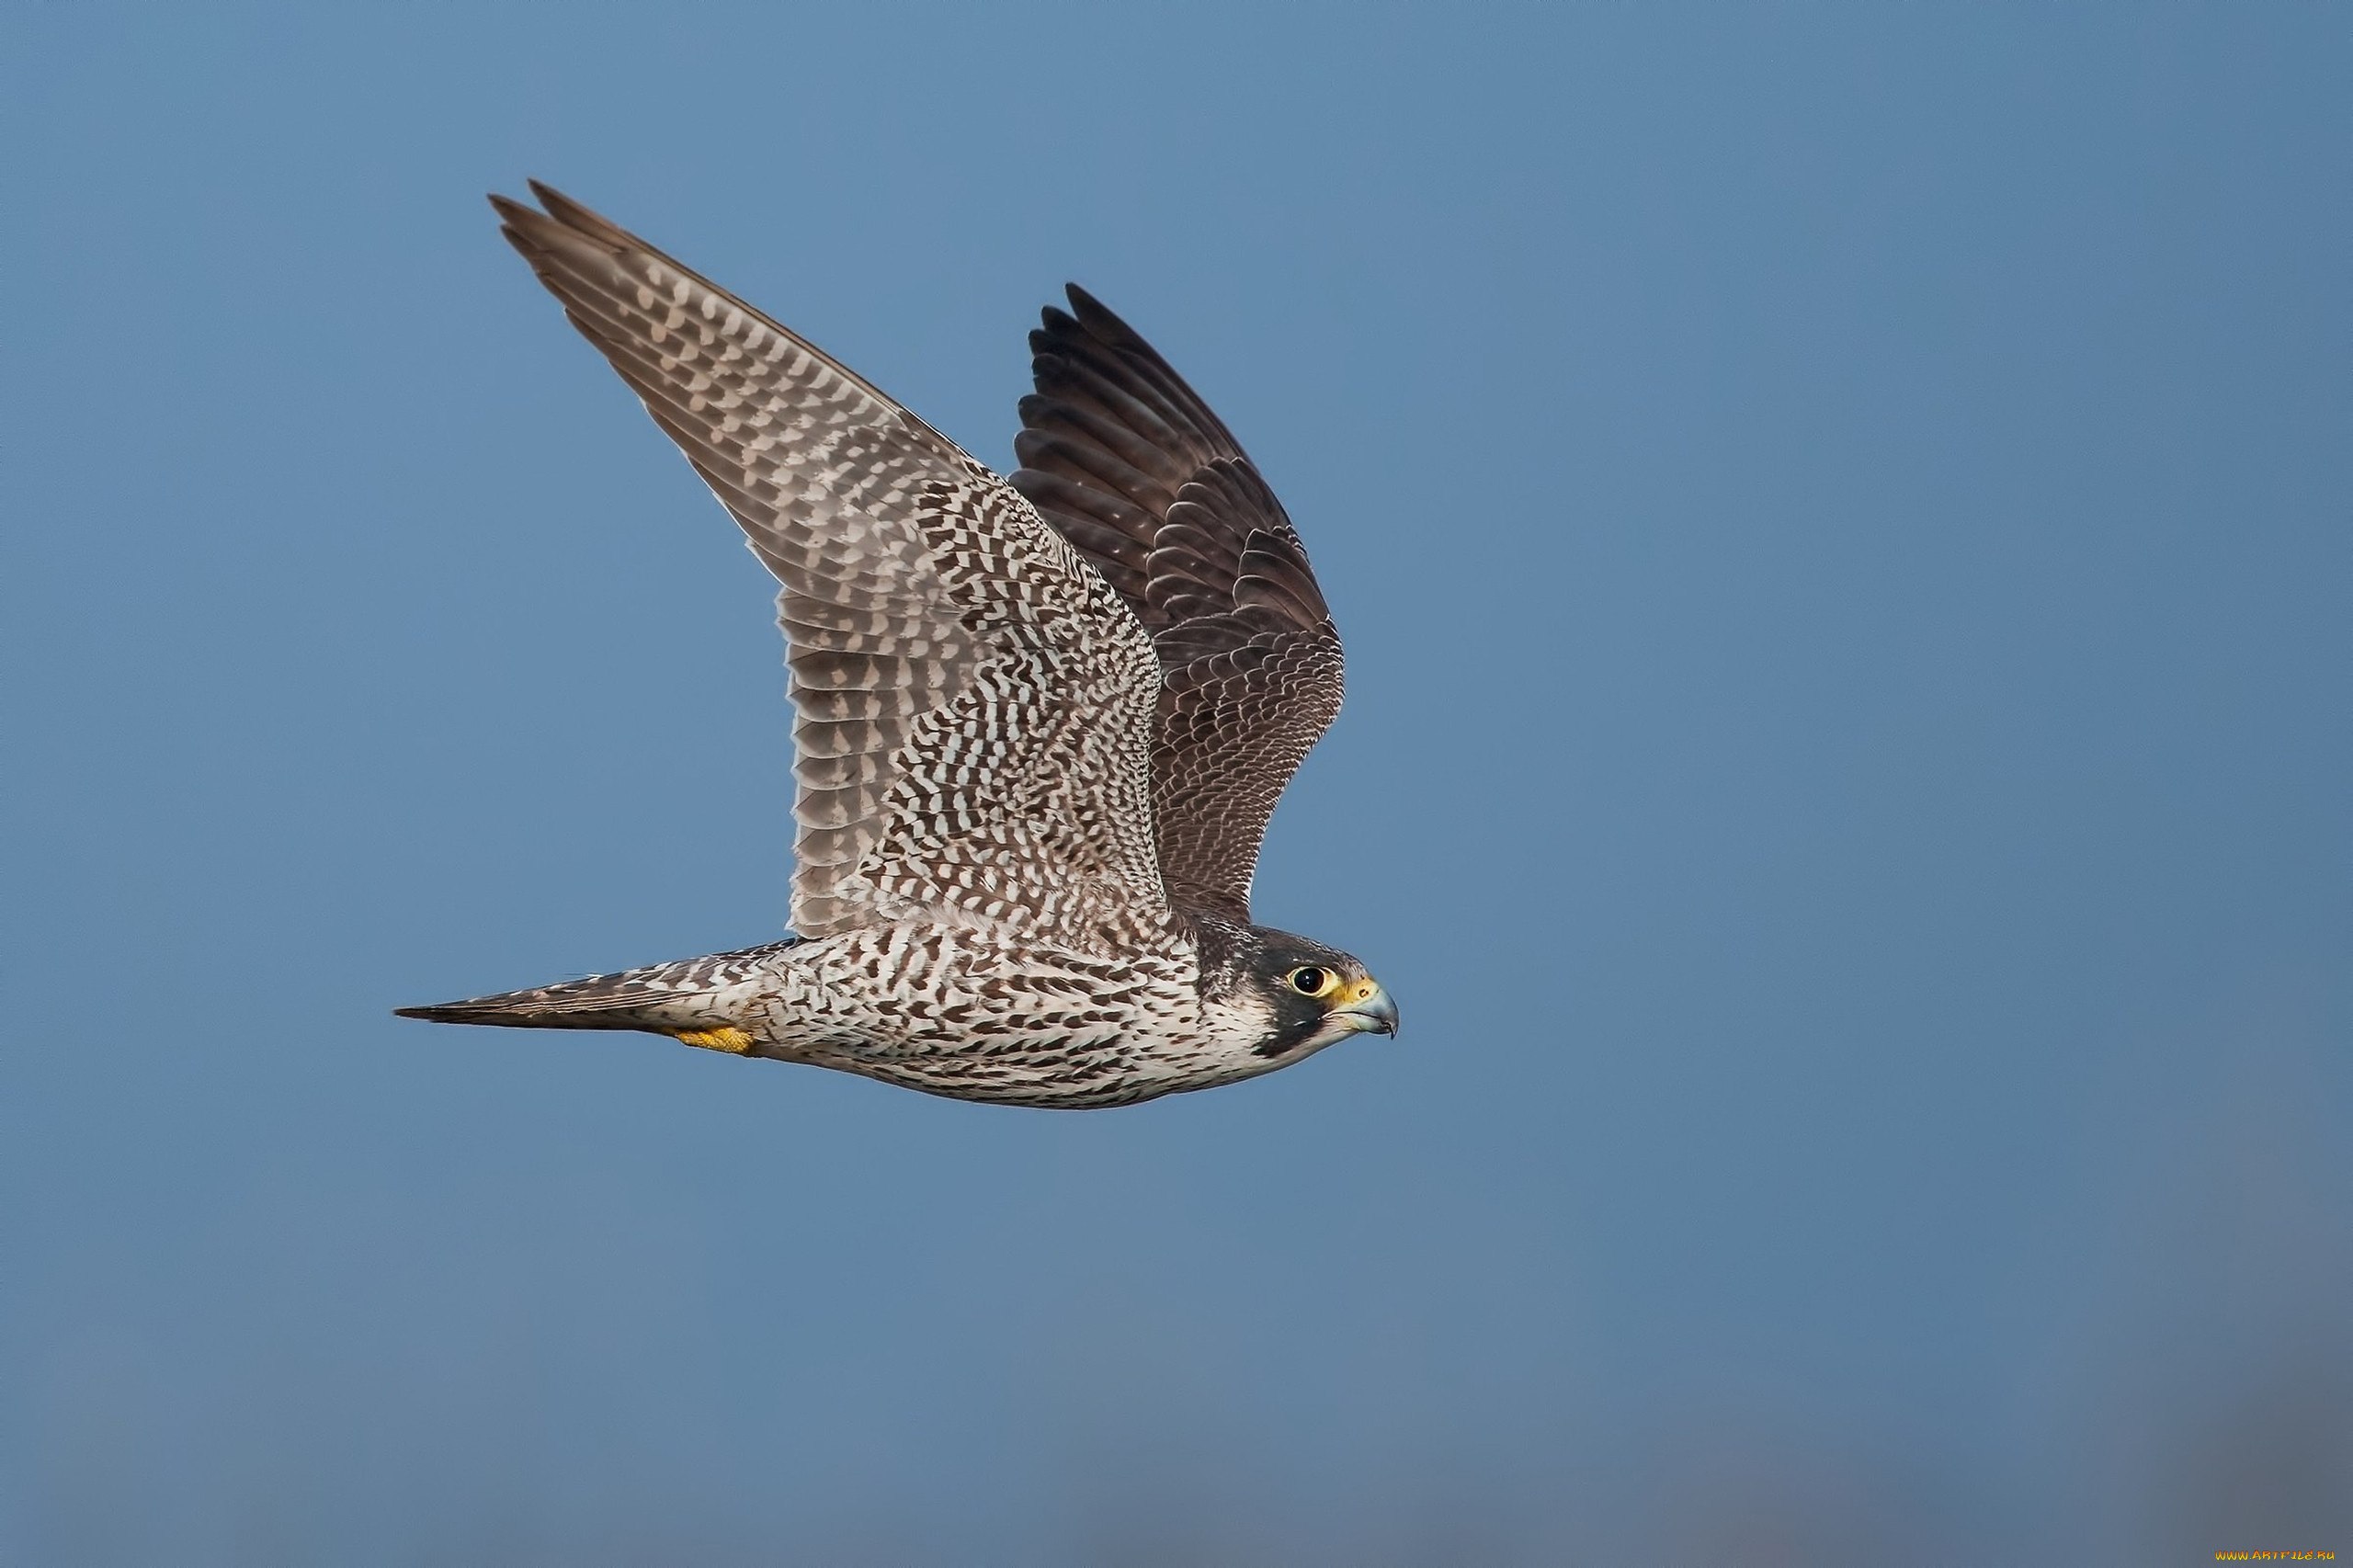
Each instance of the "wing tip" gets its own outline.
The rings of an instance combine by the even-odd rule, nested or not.
[[[1071,306],[1071,316],[1064,317],[1098,342],[1117,347],[1141,348],[1157,358],[1156,354],[1135,329],[1092,293],[1075,281],[1065,281],[1064,290]]]
[[[536,208],[501,193],[490,192],[486,197],[501,222],[502,233],[519,249],[553,250],[567,243],[620,254],[633,250],[657,255],[642,241],[598,213],[540,179],[527,177],[526,185],[540,205]]]

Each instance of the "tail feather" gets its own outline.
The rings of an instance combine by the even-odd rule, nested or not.
[[[637,1030],[667,1034],[714,1029],[733,1024],[724,1009],[724,993],[753,975],[759,960],[795,944],[797,938],[764,947],[563,982],[544,986],[440,1004],[394,1009],[396,1016],[444,1023],[525,1028]]]

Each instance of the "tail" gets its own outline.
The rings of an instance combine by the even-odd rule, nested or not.
[[[525,1028],[636,1030],[676,1036],[733,1031],[736,1022],[725,1007],[727,991],[757,974],[761,960],[798,943],[799,937],[765,946],[455,1002],[395,1009],[396,1016],[444,1023]]]

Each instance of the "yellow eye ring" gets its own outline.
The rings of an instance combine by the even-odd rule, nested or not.
[[[1339,977],[1335,971],[1321,966],[1308,965],[1294,969],[1286,977],[1287,983],[1299,994],[1313,997],[1325,995],[1338,984]]]

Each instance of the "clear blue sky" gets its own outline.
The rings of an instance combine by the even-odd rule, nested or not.
[[[2222,1550],[2353,1546],[2353,49],[2343,7],[810,8],[63,6],[9,6],[0,780],[0,1562],[46,1565],[950,1563],[2188,1563]],[[714,503],[497,237],[482,193],[549,178],[799,326],[988,460],[1007,460],[1035,309],[1076,278],[1149,334],[1241,433],[1304,531],[1350,647],[1350,704],[1276,819],[1259,914],[1360,952],[1401,998],[1407,1028],[1243,1087],[1089,1116],[979,1108],[640,1039],[432,1029],[389,1007],[764,940],[785,915],[789,738],[768,585]]]

